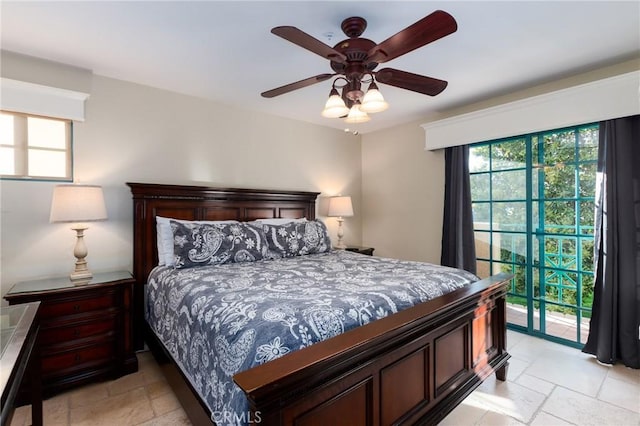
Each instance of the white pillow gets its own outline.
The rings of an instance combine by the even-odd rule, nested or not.
[[[161,266],[165,265],[170,266],[174,266],[174,239],[170,224],[171,220],[184,223],[211,224],[240,223],[235,220],[211,221],[190,221],[156,216],[157,245],[158,257],[158,264]]]
[[[296,223],[307,222],[307,218],[266,218],[262,219],[257,219],[253,221],[259,223],[267,225],[281,225],[294,222]]]

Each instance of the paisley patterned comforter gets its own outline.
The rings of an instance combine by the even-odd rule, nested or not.
[[[242,392],[231,379],[234,374],[412,306],[447,293],[477,280],[474,275],[464,271],[430,264],[372,257],[344,251],[330,252],[284,259],[206,266],[179,270],[164,266],[155,268],[150,275],[147,287],[146,319],[213,412],[218,424],[239,424],[248,422],[248,403]]]

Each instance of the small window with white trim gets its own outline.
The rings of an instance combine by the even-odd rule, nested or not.
[[[0,116],[0,174],[2,179],[48,180],[65,181],[72,181],[72,120],[1,111]]]

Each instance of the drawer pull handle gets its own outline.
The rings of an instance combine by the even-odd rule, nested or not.
[[[81,360],[81,356],[80,354],[76,354],[74,358],[75,361],[77,362]]]
[[[74,305],[73,308],[74,311],[79,311],[81,307],[80,305]]]
[[[80,334],[80,330],[78,329],[74,329],[74,336],[79,336]]]

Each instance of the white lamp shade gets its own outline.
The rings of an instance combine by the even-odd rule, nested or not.
[[[360,108],[360,104],[356,103],[351,108],[345,122],[350,123],[361,123],[368,122],[370,119],[366,112],[362,111]]]
[[[107,215],[102,188],[95,185],[59,185],[54,188],[50,216],[50,222],[85,222],[103,220],[107,219]]]
[[[381,93],[378,89],[374,88],[372,89],[370,88],[365,95],[361,105],[360,110],[366,113],[374,113],[381,112],[387,109],[389,105],[384,99]]]
[[[328,214],[329,217],[350,217],[354,214],[351,200],[351,196],[337,196],[335,197],[331,197],[329,201]]]
[[[333,94],[329,97],[321,114],[325,117],[330,118],[338,118],[348,114],[350,109],[345,105],[344,100],[340,97],[335,89],[332,89],[332,94],[335,90],[335,94]]]

